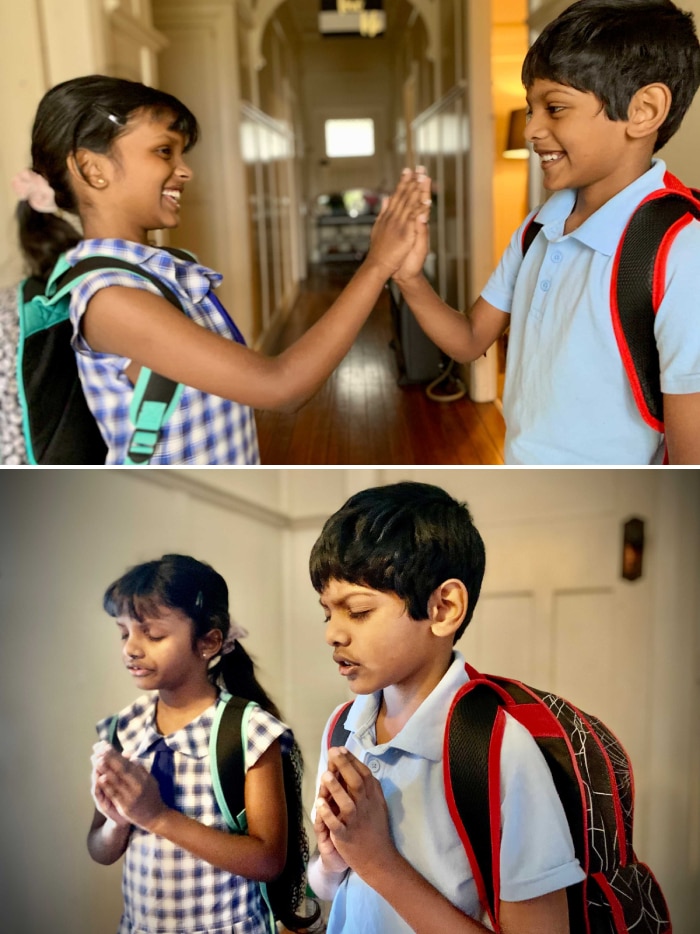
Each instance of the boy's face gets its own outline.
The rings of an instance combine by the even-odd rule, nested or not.
[[[416,690],[434,680],[435,671],[442,662],[442,655],[438,656],[438,641],[432,634],[430,621],[426,620],[417,621],[410,618],[402,599],[392,592],[383,592],[345,581],[331,580],[321,594],[320,601],[326,616],[325,639],[333,649],[333,659],[354,694],[367,694],[393,686]],[[445,671],[440,670],[438,680]]]
[[[537,79],[528,90],[527,98],[530,115],[525,134],[540,159],[540,165],[544,174],[544,187],[548,190],[575,189],[586,191],[601,204],[607,201],[639,175],[639,166],[631,160],[626,121],[612,121],[606,116],[603,104],[594,94],[578,90],[549,80]]]

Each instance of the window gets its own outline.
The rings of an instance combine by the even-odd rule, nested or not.
[[[332,119],[325,122],[326,155],[330,158],[343,157],[372,156],[375,152],[374,139],[374,121],[370,118],[362,118],[360,119]]]

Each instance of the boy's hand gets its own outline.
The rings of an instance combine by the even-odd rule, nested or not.
[[[426,186],[429,194],[430,180],[424,174],[416,174],[405,168],[396,189],[391,196],[383,200],[380,212],[372,228],[369,253],[365,261],[382,267],[387,279],[395,273],[415,245],[419,228],[426,226],[429,214],[426,192]]]
[[[316,803],[316,819],[323,821],[336,851],[348,866],[364,878],[371,874],[372,866],[396,851],[389,830],[388,811],[381,787],[368,768],[347,750],[341,747],[329,749],[328,770],[321,778],[321,793]]]
[[[337,809],[329,797],[325,788],[321,786],[316,804],[316,810],[313,827],[317,842],[318,850],[324,869],[329,872],[336,873],[343,873],[348,869],[348,865],[335,848],[328,828],[323,820],[319,815],[318,809],[319,803],[329,807],[337,814]]]
[[[126,823],[134,824],[146,830],[168,809],[162,800],[157,782],[141,764],[132,762],[108,744],[108,748],[94,755],[96,776],[96,804],[98,797],[103,796],[107,799],[118,816],[122,825]]]

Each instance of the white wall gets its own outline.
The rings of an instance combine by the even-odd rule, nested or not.
[[[4,865],[0,885],[3,925],[12,934],[111,934],[120,911],[119,867],[100,867],[90,861],[84,843],[93,807],[89,792],[89,754],[96,720],[130,702],[134,690],[121,666],[116,637],[100,606],[103,589],[130,564],[170,551],[185,551],[212,563],[230,582],[232,614],[251,630],[247,646],[259,662],[261,680],[282,706],[301,743],[307,763],[306,802],[310,807],[321,731],[330,710],[347,696],[323,636],[323,615],[308,579],[308,555],[326,517],[357,489],[406,477],[437,483],[469,503],[486,542],[488,567],[482,602],[460,647],[475,661],[493,656],[503,665],[530,664],[534,682],[555,688],[604,717],[630,747],[637,781],[637,839],[639,856],[650,861],[670,900],[676,934],[694,934],[700,830],[700,752],[694,715],[700,704],[700,652],[697,568],[700,557],[700,488],[697,471],[438,470],[259,470],[4,471],[0,477],[3,524],[0,538],[0,738],[3,766],[0,773]],[[619,519],[636,513],[646,518],[648,542],[643,580],[633,585],[618,580]],[[502,607],[520,605],[531,629],[519,652],[497,635],[497,625],[513,626],[515,618]]]

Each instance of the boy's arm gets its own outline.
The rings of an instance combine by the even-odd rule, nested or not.
[[[669,463],[673,465],[700,465],[700,393],[689,393],[687,394],[664,394],[663,399],[664,420]]]
[[[406,279],[393,277],[422,329],[441,350],[460,363],[471,362],[486,352],[491,345],[503,334],[510,322],[510,315],[496,308],[480,296],[475,302],[467,315],[455,310],[444,302],[431,287],[423,274]]]
[[[361,878],[384,898],[417,934],[433,934],[437,930],[446,930],[453,934],[474,934],[489,930],[477,921],[466,916],[446,898],[399,853],[391,838],[386,804],[379,783],[365,766],[344,749],[332,749],[329,754],[329,770],[322,776],[322,783],[336,807],[331,807],[329,799],[319,798],[316,803],[318,815],[326,824],[338,853]],[[504,934],[569,934],[568,911],[566,895],[564,889],[522,902],[500,902],[501,923]]]

